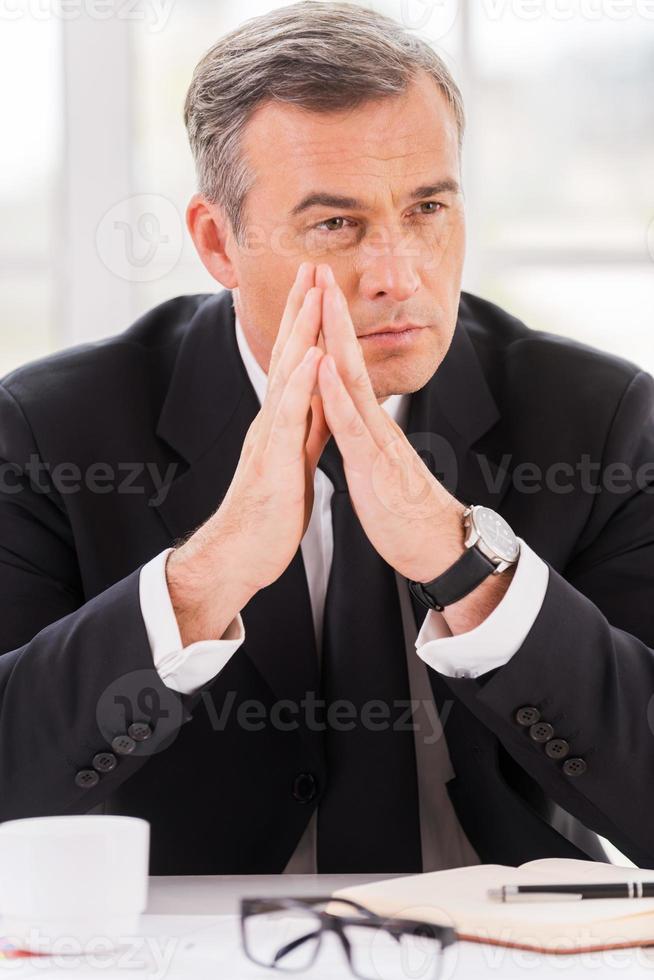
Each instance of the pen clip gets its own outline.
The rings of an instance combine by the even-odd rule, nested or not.
[[[506,902],[526,902],[535,901],[539,902],[548,901],[577,901],[583,898],[582,893],[560,892],[529,892],[519,891],[519,886],[513,885],[509,885],[496,889],[490,889],[488,893],[490,899]]]

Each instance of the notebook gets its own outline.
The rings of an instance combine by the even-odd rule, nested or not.
[[[654,944],[654,898],[626,899],[586,899],[578,901],[534,901],[506,904],[488,897],[488,890],[507,884],[545,884],[642,881],[654,881],[654,870],[627,868],[598,862],[569,859],[538,859],[516,867],[497,865],[479,865],[397,878],[342,889],[333,893],[332,898],[347,898],[358,902],[377,914],[434,922],[454,927],[460,940],[555,953],[573,953]]]

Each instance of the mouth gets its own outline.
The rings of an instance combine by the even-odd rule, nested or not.
[[[388,347],[404,345],[413,343],[425,326],[408,323],[406,324],[386,325],[378,327],[374,331],[358,336],[360,342],[372,343]]]

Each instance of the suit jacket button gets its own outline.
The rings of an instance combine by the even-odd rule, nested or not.
[[[316,795],[317,789],[315,777],[310,773],[300,773],[294,778],[292,793],[294,799],[301,803],[309,803]]]
[[[116,756],[112,753],[106,752],[102,752],[95,755],[92,761],[93,766],[98,772],[105,773],[110,772],[117,767],[117,761]]]
[[[557,738],[552,738],[545,744],[545,752],[548,757],[552,759],[559,760],[565,758],[569,752],[569,744],[565,739]]]
[[[572,757],[565,761],[562,767],[564,773],[569,776],[574,777],[583,774],[587,769],[587,764],[582,758]]]
[[[149,724],[142,722],[134,722],[128,728],[127,733],[129,737],[136,741],[144,741],[148,739],[152,736],[152,729]]]
[[[136,747],[136,743],[132,738],[127,735],[117,735],[112,741],[111,746],[114,752],[119,755],[128,755],[132,753]]]
[[[529,730],[529,734],[532,739],[537,742],[546,742],[551,739],[554,733],[554,730],[551,724],[542,721],[530,726]]]
[[[89,789],[97,785],[100,778],[97,772],[92,769],[84,769],[79,771],[78,771],[75,777],[75,784],[79,787],[85,789]]]
[[[518,724],[524,727],[528,727],[539,721],[541,716],[539,710],[533,706],[524,706],[516,710],[515,719]]]

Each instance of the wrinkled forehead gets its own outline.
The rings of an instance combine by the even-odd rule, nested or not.
[[[275,193],[277,205],[288,205],[315,187],[358,196],[365,194],[371,204],[388,196],[400,195],[411,186],[439,179],[457,179],[459,172],[459,148],[455,116],[444,95],[429,77],[410,85],[403,94],[368,102],[347,111],[314,112],[283,103],[266,103],[259,107],[248,123],[242,148],[256,180],[249,197],[254,201]]]

